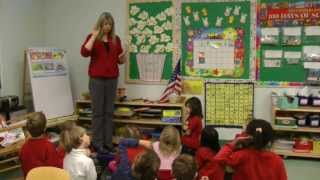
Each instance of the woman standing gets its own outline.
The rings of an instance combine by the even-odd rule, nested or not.
[[[81,48],[81,55],[84,57],[90,57],[90,62],[88,72],[90,78],[89,83],[89,87],[92,103],[93,116],[92,123],[92,129],[93,135],[92,140],[92,144],[98,152],[104,152],[105,148],[110,151],[113,150],[112,143],[113,125],[112,121],[117,84],[117,80],[119,75],[119,71],[118,64],[123,64],[125,59],[124,57],[125,53],[122,49],[120,38],[115,34],[114,21],[112,15],[108,12],[103,12],[99,17],[95,26],[91,33],[87,37]]]

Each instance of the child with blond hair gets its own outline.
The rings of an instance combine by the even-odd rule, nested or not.
[[[90,153],[88,148],[90,144],[90,137],[86,133],[85,129],[81,127],[77,126],[73,126],[64,130],[61,134],[61,141],[64,148],[67,153],[65,156],[63,163],[63,168],[68,171],[70,175],[72,180],[96,180],[97,176],[95,166],[93,160],[89,157]]]
[[[171,177],[171,169],[173,161],[178,157],[181,151],[181,140],[179,132],[175,127],[171,126],[166,126],[161,132],[159,141],[154,142],[143,140],[140,141],[143,146],[153,149],[157,154],[159,157],[161,162],[158,177],[160,179],[170,179]]]

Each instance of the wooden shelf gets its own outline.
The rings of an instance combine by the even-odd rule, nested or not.
[[[273,125],[273,129],[276,131],[283,131],[298,132],[305,132],[316,133],[320,133],[320,128],[303,127],[294,128],[284,127],[278,127],[275,125]]]
[[[92,121],[92,117],[85,117],[79,116],[78,120],[88,121]]]
[[[136,106],[141,106],[158,107],[181,107],[185,105],[182,103],[148,103],[140,101],[125,101],[121,102],[117,101],[116,100],[115,105],[119,105]],[[77,103],[91,103],[91,101],[89,100],[77,100]]]
[[[3,156],[9,154],[18,152],[19,148],[20,149],[24,142],[24,140],[22,140],[14,144],[4,148],[0,148],[0,156]]]
[[[170,123],[164,122],[158,119],[128,119],[130,120],[126,119],[116,119],[116,117],[113,121],[113,122],[118,123],[123,123],[140,124],[157,125],[179,125],[180,127],[181,123]]]
[[[277,107],[275,107],[274,110],[277,111],[283,111],[298,112],[314,112],[318,113],[316,112],[320,113],[320,107],[301,107],[294,109],[281,109]]]
[[[317,158],[320,158],[320,153],[311,153],[313,152],[307,153],[299,153],[288,150],[273,149],[274,152],[280,155],[286,156],[299,157]]]
[[[134,102],[136,101],[125,101],[123,102],[115,102],[116,105],[138,106],[142,106],[155,107],[178,107],[180,108],[184,106],[184,104],[182,103],[147,103],[138,101]]]
[[[69,116],[62,117],[50,119],[47,120],[47,127],[52,127],[62,123],[69,120],[76,120],[78,119],[78,115],[73,115]],[[21,122],[16,124],[10,125],[6,128],[0,128],[0,132],[8,131],[14,129],[24,127],[26,124],[26,122]]]
[[[19,164],[14,164],[16,165],[11,166],[13,165],[7,165],[2,167],[1,165],[0,167],[0,173],[8,171],[19,168],[22,166]]]

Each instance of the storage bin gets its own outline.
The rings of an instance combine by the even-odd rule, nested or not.
[[[298,108],[298,97],[292,96],[293,97],[289,96],[291,97],[285,96],[278,96],[277,103],[278,107],[281,109],[294,109]]]
[[[293,117],[295,118],[298,126],[308,126],[308,120],[306,115],[294,115]]]
[[[275,124],[277,125],[284,126],[288,126],[292,127],[296,126],[296,119],[292,117],[276,117],[276,121]]]
[[[318,97],[313,97],[312,100],[311,105],[313,106],[320,107],[320,98]]]
[[[314,140],[313,143],[313,153],[320,153],[320,139],[316,139],[318,140]]]
[[[312,127],[319,127],[320,125],[320,116],[318,115],[311,115],[310,117],[309,115],[309,120],[311,128]]]
[[[299,106],[308,106],[309,104],[309,97],[303,96],[298,96],[299,102],[298,101]]]

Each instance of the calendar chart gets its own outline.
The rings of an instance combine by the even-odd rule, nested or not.
[[[205,86],[205,119],[206,125],[212,125],[226,127],[240,127],[247,123],[253,117],[253,113],[254,83],[217,83],[207,82]]]

